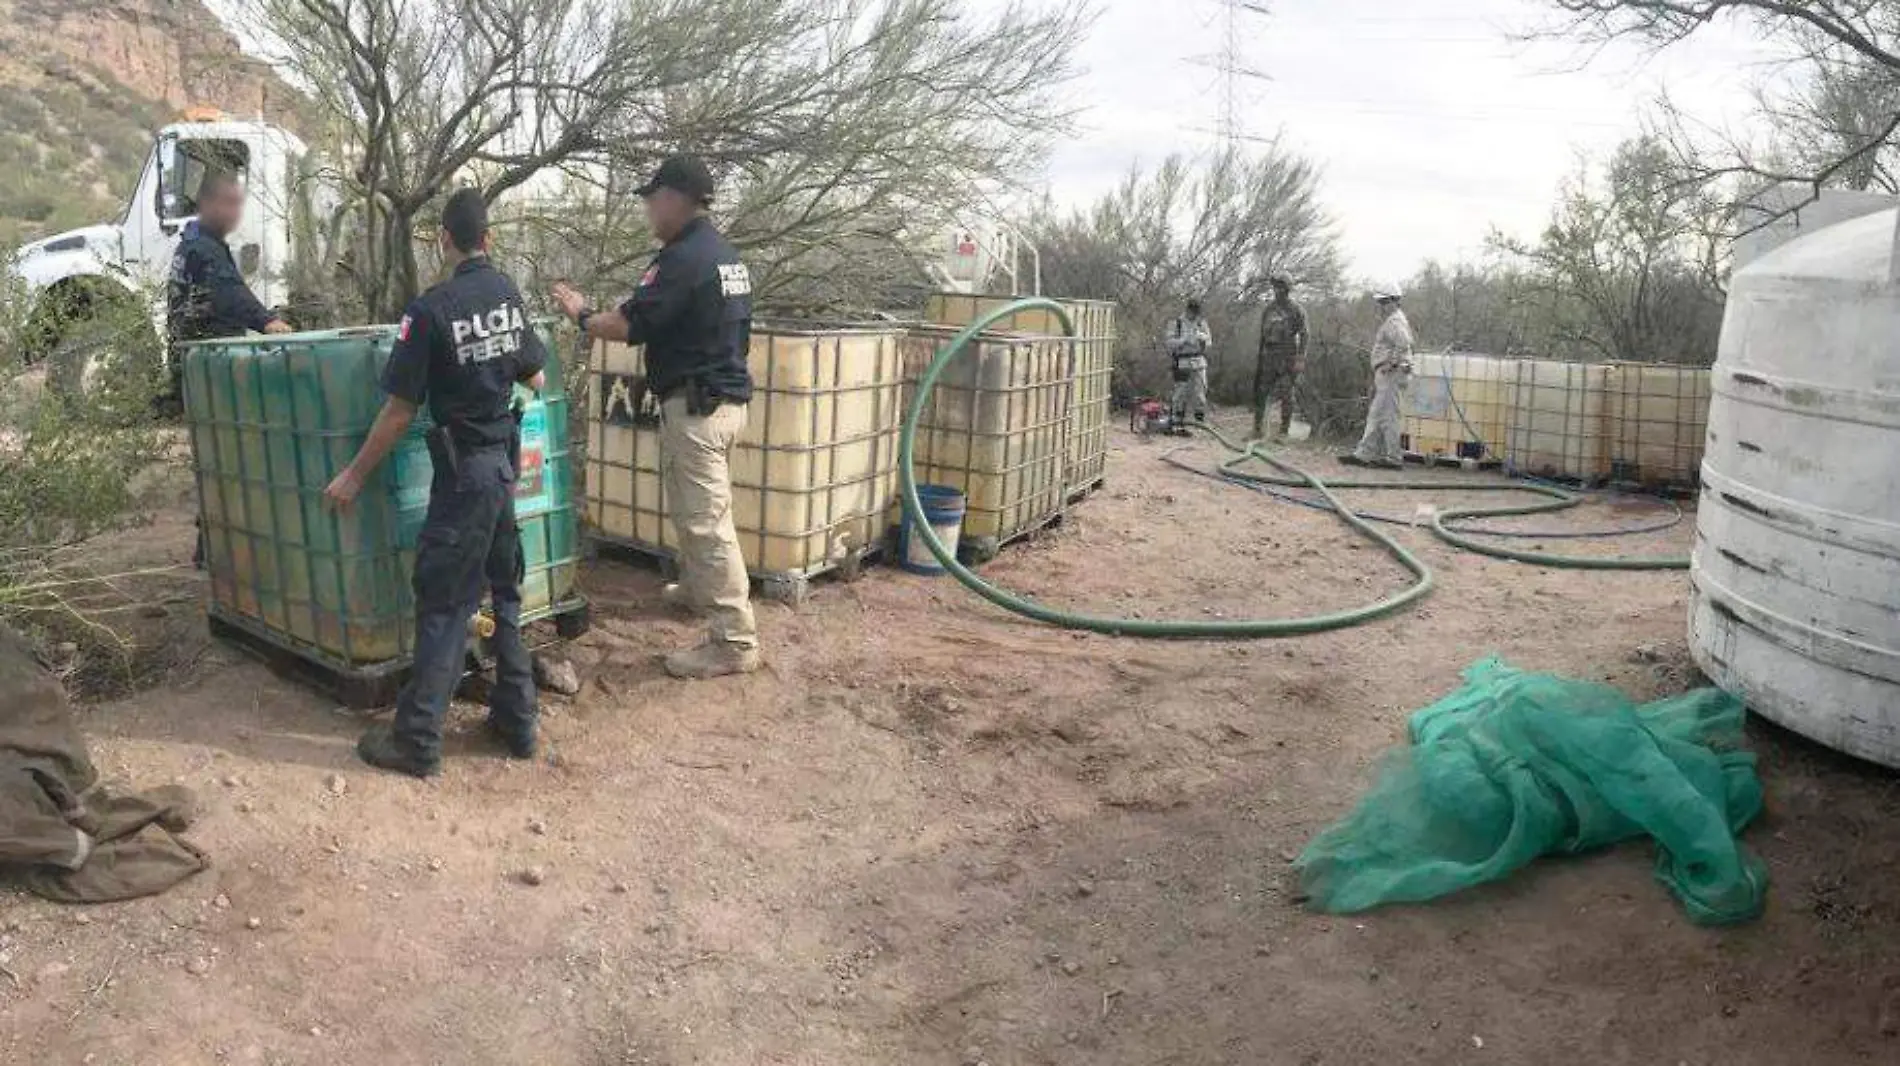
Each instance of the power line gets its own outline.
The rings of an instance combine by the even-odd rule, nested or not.
[[[1608,129],[1630,129],[1631,125],[1580,117],[1574,112],[1556,108],[1514,107],[1477,112],[1418,108],[1407,108],[1347,101],[1287,100],[1286,107],[1291,114],[1315,111],[1336,111],[1367,115],[1412,118],[1428,121],[1467,122],[1484,124],[1559,125],[1565,127]]]
[[[1222,48],[1214,58],[1200,60],[1220,73],[1216,129],[1222,151],[1230,151],[1249,139],[1245,131],[1242,111],[1245,105],[1245,82],[1271,80],[1268,75],[1251,67],[1247,62],[1244,24],[1249,20],[1264,18],[1272,12],[1263,0],[1213,0],[1222,10]]]

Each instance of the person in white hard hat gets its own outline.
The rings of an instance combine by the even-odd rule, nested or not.
[[[1374,390],[1362,438],[1354,452],[1339,458],[1345,464],[1397,469],[1403,466],[1401,446],[1401,397],[1410,377],[1414,335],[1401,306],[1402,291],[1398,285],[1388,285],[1374,290],[1372,294],[1382,319],[1370,352],[1374,381]]]

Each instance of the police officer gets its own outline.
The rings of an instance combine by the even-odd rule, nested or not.
[[[666,598],[706,614],[710,630],[703,645],[668,656],[664,668],[676,678],[701,679],[757,670],[761,660],[746,571],[733,520],[729,454],[744,427],[753,385],[747,366],[752,308],[750,274],[736,251],[705,216],[715,191],[710,173],[700,160],[676,155],[663,161],[651,181],[641,188],[650,228],[664,246],[648,266],[633,295],[615,311],[588,310],[581,295],[563,283],[554,290],[556,301],[589,337],[645,345],[648,389],[661,399],[661,458],[664,487],[680,543],[680,584]]]
[[[204,175],[198,191],[198,217],[185,225],[172,261],[167,291],[167,330],[170,347],[170,393],[164,404],[182,403],[183,357],[178,346],[194,341],[240,336],[248,332],[279,334],[291,332],[289,324],[266,309],[244,281],[226,240],[243,219],[244,191],[236,176],[227,171],[213,170]],[[205,547],[201,519],[193,565],[203,567]]]
[[[358,742],[359,757],[375,766],[420,777],[439,771],[442,719],[464,669],[468,628],[486,590],[490,595],[495,626],[491,644],[497,662],[487,721],[488,732],[515,758],[532,758],[536,751],[536,699],[530,658],[519,633],[521,554],[513,510],[519,458],[519,423],[510,401],[517,382],[540,388],[547,352],[531,327],[517,287],[487,258],[488,228],[485,200],[477,190],[464,188],[450,197],[442,213],[441,248],[454,273],[409,305],[381,381],[388,400],[355,458],[329,485],[324,496],[333,507],[348,508],[426,402],[435,425],[427,437],[434,467],[428,511],[420,537],[414,577],[417,629],[412,678],[399,697],[393,726],[374,726]]]

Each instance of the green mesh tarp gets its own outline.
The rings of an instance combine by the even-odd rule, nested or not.
[[[1609,686],[1517,670],[1492,658],[1466,669],[1464,688],[1412,715],[1409,745],[1389,756],[1371,790],[1347,817],[1312,840],[1295,865],[1310,907],[1338,914],[1388,903],[1431,900],[1470,886],[1502,879],[1542,855],[1575,854],[1646,835],[1659,845],[1655,874],[1701,925],[1751,920],[1762,910],[1767,880],[1764,864],[1743,849],[1735,835],[1762,810],[1762,791],[1752,754],[1742,749],[1743,706],[1735,697],[1711,688],[1640,706]]]

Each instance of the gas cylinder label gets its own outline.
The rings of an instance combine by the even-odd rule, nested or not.
[[[547,410],[544,404],[538,402],[529,406],[523,416],[521,427],[520,459],[515,490],[517,515],[521,515],[548,508],[552,502],[548,497],[549,486],[545,474],[545,459],[547,447]]]

